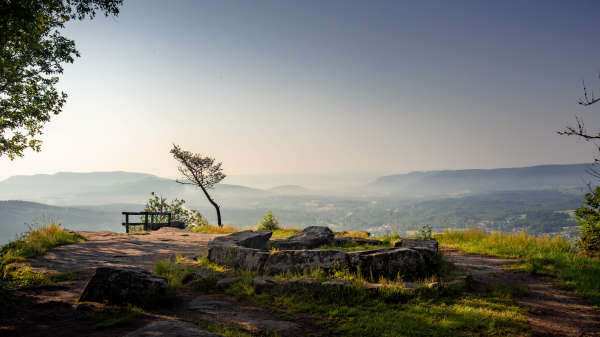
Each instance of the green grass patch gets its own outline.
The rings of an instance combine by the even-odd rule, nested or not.
[[[77,270],[67,272],[63,273],[55,274],[51,274],[47,277],[51,280],[49,281],[57,283],[60,282],[64,282],[76,280],[79,280],[81,271]]]
[[[557,276],[556,285],[564,289],[573,290],[582,297],[587,298],[593,305],[600,305],[600,260],[594,256],[580,253],[567,241],[559,236],[552,237],[544,236],[535,237],[524,232],[516,233],[488,233],[481,229],[473,228],[464,231],[448,230],[443,234],[435,235],[442,246],[453,248],[469,253],[491,255],[506,258],[527,258],[516,263],[511,268],[536,274]]]
[[[85,237],[78,234],[69,232],[60,228],[60,224],[49,224],[51,225],[36,228],[22,234],[20,238],[5,245],[0,250],[0,264],[4,265],[22,260],[25,258],[32,258],[41,255],[51,248],[62,245],[85,241]]]
[[[523,310],[519,308],[511,296],[505,296],[507,291],[502,292],[500,297],[496,293],[478,294],[472,293],[467,283],[433,289],[425,287],[415,291],[392,285],[387,288],[368,290],[358,275],[350,286],[322,286],[318,284],[288,284],[260,291],[252,285],[252,280],[259,273],[248,271],[238,271],[238,280],[230,285],[225,291],[228,296],[240,300],[250,300],[263,307],[291,315],[297,312],[304,312],[313,314],[319,325],[329,332],[344,336],[463,336],[500,334],[501,335],[526,335],[527,325]],[[315,278],[323,280],[323,275],[310,274]]]

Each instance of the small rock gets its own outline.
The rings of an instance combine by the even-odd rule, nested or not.
[[[270,287],[277,286],[279,283],[276,279],[272,278],[260,278],[258,277],[253,279],[253,285],[259,287]]]
[[[432,288],[438,287],[442,285],[441,284],[440,282],[435,282],[427,284],[427,287]]]
[[[216,286],[225,286],[237,280],[239,278],[235,277],[230,277],[228,278],[223,278],[218,281],[217,282]]]
[[[299,283],[308,284],[312,284],[316,282],[317,280],[314,278],[295,278],[289,280],[288,283],[294,284]]]
[[[351,286],[351,282],[347,280],[329,280],[331,281],[326,281],[320,284],[323,286],[332,286],[330,285],[337,286]]]

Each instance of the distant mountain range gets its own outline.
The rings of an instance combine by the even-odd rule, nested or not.
[[[254,207],[258,198],[265,198],[281,195],[291,195],[304,196],[324,194],[344,196],[385,195],[421,196],[518,190],[574,188],[586,187],[582,179],[598,184],[585,172],[588,164],[574,164],[572,165],[547,165],[518,168],[510,168],[483,170],[476,169],[415,172],[383,176],[363,186],[331,190],[327,192],[317,191],[296,185],[288,184],[267,189],[261,189],[229,184],[217,184],[210,194],[218,201],[224,201],[228,207]],[[127,203],[136,204],[145,204],[152,192],[171,198],[185,199],[187,204],[208,205],[205,196],[199,191],[188,185],[177,184],[174,180],[162,178],[150,174],[126,172],[105,172],[77,173],[62,172],[51,175],[15,176],[0,182],[0,200],[24,200],[59,206],[76,205],[97,205]]]
[[[463,192],[475,193],[501,191],[520,190],[577,188],[586,186],[584,181],[591,182],[594,186],[598,185],[598,181],[586,173],[589,164],[573,164],[571,165],[545,165],[520,168],[505,168],[484,170],[480,169],[433,171],[427,172],[413,172],[406,174],[384,176],[367,185],[365,188],[376,191],[402,195],[411,194],[416,195],[443,194]]]

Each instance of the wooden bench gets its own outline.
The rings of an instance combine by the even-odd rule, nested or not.
[[[158,229],[162,227],[171,227],[171,212],[122,212],[126,217],[125,223],[122,223],[122,225],[126,226],[126,233],[129,233],[129,226],[143,226],[144,230],[149,230],[147,229],[153,230]],[[145,216],[144,222],[140,223],[129,223],[129,215],[141,215]],[[167,215],[168,219],[167,223],[154,223],[154,215]],[[150,222],[148,221],[150,215]]]

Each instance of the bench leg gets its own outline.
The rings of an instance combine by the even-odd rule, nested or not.
[[[126,233],[129,233],[129,227],[130,226],[126,225]]]

